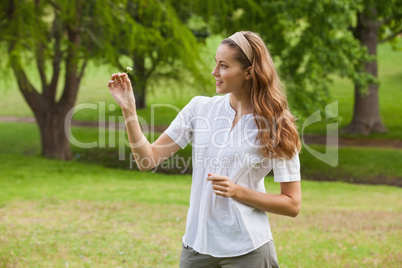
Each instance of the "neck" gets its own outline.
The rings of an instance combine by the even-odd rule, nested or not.
[[[235,93],[231,92],[229,96],[229,99],[231,107],[236,111],[236,114],[240,116],[246,114],[253,113],[253,109],[251,101],[248,92],[240,93]]]

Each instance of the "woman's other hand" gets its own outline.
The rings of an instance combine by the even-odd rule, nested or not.
[[[207,180],[212,182],[213,190],[216,195],[219,195],[225,197],[230,197],[234,198],[238,187],[239,186],[232,181],[226,176],[217,175],[217,174],[208,173],[208,175]]]

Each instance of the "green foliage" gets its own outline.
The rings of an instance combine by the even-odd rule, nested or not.
[[[81,37],[74,49],[77,50],[77,57],[69,60],[82,62],[90,58],[101,54],[102,41],[104,36],[108,35],[104,26],[105,24],[112,25],[113,19],[110,14],[113,14],[113,6],[109,5],[109,1],[104,0],[98,1],[65,1],[61,0],[55,1],[3,1],[3,7],[0,11],[0,25],[3,30],[0,34],[0,40],[3,41],[3,45],[8,48],[10,62],[18,61],[22,61],[19,67],[25,69],[25,64],[40,57],[36,63],[40,65],[48,64],[47,67],[55,63],[57,56],[62,60],[67,60],[68,50],[66,49],[72,46],[72,40],[68,37],[72,32],[79,31]],[[49,82],[50,72],[48,68],[45,73],[45,80],[42,82]],[[46,83],[41,86],[48,87]],[[108,13],[103,11],[108,10]]]
[[[259,0],[237,1],[138,1],[116,1],[112,4],[108,1],[60,1],[2,1],[0,15],[0,27],[5,30],[0,34],[0,40],[14,43],[11,55],[15,61],[22,60],[20,66],[34,58],[33,51],[43,49],[49,65],[54,54],[55,41],[49,41],[49,36],[62,27],[69,29],[80,25],[80,29],[84,32],[79,50],[79,59],[98,58],[102,63],[105,58],[123,71],[127,65],[138,65],[138,55],[145,60],[145,71],[140,77],[136,74],[135,81],[143,79],[142,86],[147,87],[149,78],[165,78],[178,80],[182,83],[205,89],[207,71],[203,62],[200,58],[198,44],[190,29],[199,34],[223,33],[227,36],[237,30],[252,30],[260,33],[279,65],[280,73],[288,88],[291,106],[296,109],[297,116],[307,115],[328,101],[328,87],[333,74],[348,78],[361,86],[374,81],[367,73],[356,72],[355,67],[368,59],[366,50],[361,47],[350,31],[356,24],[356,14],[368,5],[377,5],[380,25],[380,39],[395,42],[395,37],[401,30],[401,17],[400,0],[386,1],[349,1],[345,0],[329,1],[273,1]],[[62,35],[62,52],[69,46],[66,35]],[[15,10],[11,19],[9,9],[15,5]],[[81,5],[78,14],[75,7]],[[27,52],[28,47],[35,49]],[[82,19],[75,19],[79,14]]]
[[[119,7],[119,12],[122,16],[117,16],[120,25],[115,31],[110,44],[110,52],[106,55],[109,61],[123,72],[126,65],[133,66],[134,74],[129,74],[134,81],[134,86],[144,87],[137,90],[142,91],[148,86],[150,79],[155,78],[159,79],[163,77],[184,83],[189,83],[201,90],[205,90],[205,67],[200,59],[198,43],[196,39],[192,33],[182,20],[188,15],[184,12],[180,12],[180,7],[186,3],[175,1],[160,1],[156,0],[146,1],[134,0],[136,1],[127,1],[126,4]],[[188,78],[190,75],[197,83]]]
[[[46,68],[41,79],[31,77],[31,84],[35,84],[34,80],[42,80],[42,84],[39,90],[49,86],[57,59],[67,60],[78,63],[79,71],[84,72],[88,59],[95,59],[98,63],[102,63],[106,60],[111,62],[123,72],[126,66],[132,66],[141,63],[136,60],[145,60],[146,72],[141,73],[141,77],[136,76],[134,80],[140,79],[145,80],[144,87],[150,77],[166,77],[176,79],[180,78],[183,83],[189,83],[194,81],[186,77],[190,76],[199,82],[192,84],[200,89],[205,87],[204,63],[200,60],[198,44],[194,36],[178,15],[188,18],[188,12],[175,12],[181,5],[174,1],[107,1],[45,1],[35,1],[3,1],[0,13],[0,26],[4,30],[0,33],[1,49],[8,48],[9,62],[26,72],[27,67],[34,68],[33,62]],[[68,52],[68,48],[72,48],[72,40],[68,39],[71,32],[80,31],[80,39],[75,49],[76,55],[73,59]]]
[[[401,32],[401,4],[399,0],[391,1],[356,1],[342,0],[328,1],[324,0],[316,1],[305,0],[301,1],[283,1],[249,0],[247,1],[206,1],[198,1],[198,5],[205,5],[205,12],[200,12],[204,19],[210,23],[212,32],[224,32],[226,36],[240,30],[250,30],[259,33],[266,43],[273,57],[280,63],[279,72],[284,80],[287,87],[290,105],[301,116],[309,115],[328,102],[329,93],[328,89],[334,75],[347,78],[364,88],[368,84],[376,81],[372,76],[360,71],[357,66],[374,58],[368,56],[367,49],[362,47],[353,35],[351,29],[356,25],[358,12],[367,6],[375,2],[379,11],[379,17],[384,23],[381,31],[382,35],[395,36]]]
[[[394,49],[401,49],[400,43],[398,42],[397,38],[402,32],[402,0],[392,0],[387,2],[381,1],[375,1],[377,8],[378,14],[378,22],[380,23],[379,36],[379,42],[381,43],[386,42],[390,42],[393,46]]]
[[[321,106],[328,98],[328,86],[330,74],[337,74],[343,76],[350,76],[354,71],[353,66],[355,61],[359,61],[364,52],[348,30],[353,20],[353,16],[358,6],[350,1],[251,1],[234,1],[230,4],[226,5],[226,9],[217,9],[219,13],[214,18],[206,17],[206,19],[215,22],[217,27],[222,27],[227,35],[240,30],[249,30],[258,32],[265,41],[273,57],[280,61],[279,72],[284,80],[287,87],[290,104],[292,108],[297,110],[299,115],[307,115]],[[359,77],[355,79],[363,80]]]

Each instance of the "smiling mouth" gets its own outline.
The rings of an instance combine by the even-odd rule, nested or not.
[[[220,86],[223,82],[216,80],[216,86]]]

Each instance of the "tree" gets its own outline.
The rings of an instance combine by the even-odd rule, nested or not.
[[[402,1],[375,1],[369,0],[364,2],[363,8],[357,12],[357,22],[355,26],[350,28],[355,38],[360,42],[361,46],[366,47],[368,52],[372,57],[371,61],[362,62],[356,66],[356,72],[365,72],[377,78],[377,44],[394,40],[396,36],[402,33]],[[381,119],[380,114],[378,93],[379,87],[378,83],[370,83],[366,89],[359,83],[355,83],[355,97],[353,117],[352,121],[344,130],[346,133],[367,135],[373,132],[382,133],[388,131]]]
[[[183,1],[179,3],[166,1],[86,0],[53,0],[9,0],[0,2],[0,29],[0,41],[6,48],[10,66],[23,96],[34,114],[40,130],[42,153],[45,157],[63,159],[67,160],[72,158],[68,136],[70,126],[64,124],[67,113],[74,107],[80,83],[89,60],[112,63],[123,71],[130,60],[135,71],[129,75],[133,82],[138,108],[144,107],[147,84],[151,76],[178,78],[182,79],[190,74],[198,77],[202,84],[203,78],[200,74],[201,65],[196,62],[199,58],[196,39],[181,21],[174,8],[187,3]],[[180,16],[189,16],[189,12],[180,12]],[[35,67],[38,71],[37,76],[33,77]],[[62,84],[61,92],[57,92]],[[39,87],[35,82],[40,81]]]
[[[47,0],[24,1],[20,0],[1,1],[0,20],[0,41],[6,46],[9,64],[18,83],[19,89],[34,114],[40,130],[42,153],[45,157],[67,160],[72,158],[68,136],[69,130],[64,123],[67,114],[73,107],[75,103],[79,86],[89,59],[101,55],[102,35],[108,37],[107,29],[113,29],[113,6],[109,5],[110,1],[102,0],[76,0],[72,1],[64,0],[53,1]],[[64,79],[60,94],[58,91],[63,75]],[[31,78],[36,74],[32,71],[36,66],[37,72],[36,80]],[[40,87],[34,85],[37,80],[40,81]],[[113,2],[118,5],[118,0]]]
[[[114,46],[118,48],[117,53],[112,54],[111,62],[121,70],[125,70],[124,63],[130,61],[133,68],[133,73],[129,72],[128,75],[132,82],[137,108],[146,108],[146,93],[149,80],[153,78],[166,78],[190,82],[184,78],[188,76],[195,78],[201,86],[206,77],[202,73],[203,66],[200,59],[197,40],[189,29],[182,21],[189,17],[189,12],[175,12],[182,10],[182,6],[186,5],[186,1],[168,1],[152,0],[146,1],[135,0],[131,1],[127,1],[127,5],[121,7],[121,15],[120,20],[122,24],[118,33],[121,38],[116,38],[117,41],[113,41]]]

